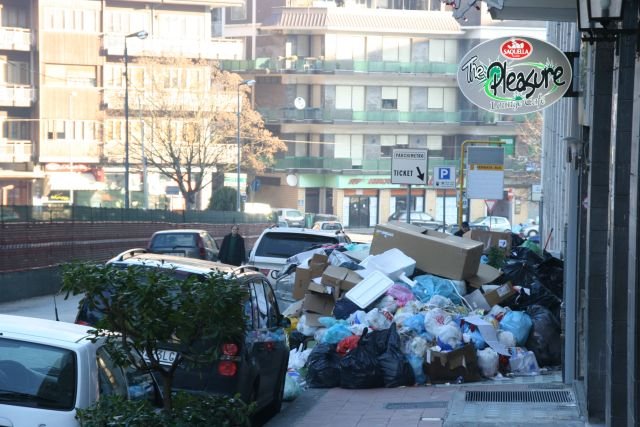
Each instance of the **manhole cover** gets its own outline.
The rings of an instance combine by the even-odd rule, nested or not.
[[[565,404],[575,404],[575,400],[570,390],[530,390],[528,391],[465,391],[465,402],[484,403],[542,403]]]
[[[446,408],[449,402],[443,401],[435,401],[433,402],[408,402],[392,403],[388,403],[385,405],[385,409],[395,409],[393,410],[402,409],[413,409],[436,408]]]

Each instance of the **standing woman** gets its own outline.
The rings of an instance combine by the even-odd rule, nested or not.
[[[230,234],[227,234],[224,238],[219,253],[219,258],[220,262],[232,265],[239,266],[245,262],[246,256],[244,238],[239,233],[239,226],[233,225]]]

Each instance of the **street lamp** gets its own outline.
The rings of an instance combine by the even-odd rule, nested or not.
[[[238,106],[237,111],[237,211],[241,213],[241,198],[240,191],[241,157],[241,152],[240,129],[240,106],[241,108],[240,99],[240,87],[244,85],[252,86],[257,82],[254,80],[245,80],[238,84],[237,93],[237,102]]]
[[[124,179],[125,191],[125,208],[130,208],[129,179],[129,114],[128,93],[129,89],[128,72],[128,62],[127,39],[130,38],[135,37],[139,39],[145,39],[148,35],[147,31],[143,30],[126,35],[124,38],[124,53],[125,75],[125,100],[124,104],[125,114],[125,175]]]

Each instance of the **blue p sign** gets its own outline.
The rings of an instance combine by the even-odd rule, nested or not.
[[[439,174],[438,179],[441,180],[449,180],[451,179],[450,174],[451,170],[448,168],[439,168]]]

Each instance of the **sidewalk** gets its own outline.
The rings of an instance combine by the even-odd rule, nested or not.
[[[520,377],[463,384],[451,384],[394,388],[363,389],[353,390],[339,388],[325,389],[307,389],[297,400],[285,404],[281,413],[268,422],[264,427],[284,427],[293,426],[316,427],[375,427],[380,426],[397,427],[510,426],[584,426],[589,425],[584,418],[582,407],[572,388],[562,383],[559,370],[550,374],[531,377]],[[540,402],[472,402],[465,399],[477,394],[484,395],[494,393],[508,397],[512,394],[518,397],[523,395],[536,397],[548,395],[564,395],[572,397],[573,401],[568,403]]]

